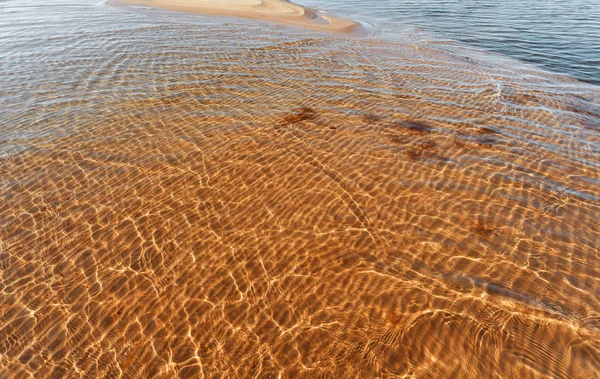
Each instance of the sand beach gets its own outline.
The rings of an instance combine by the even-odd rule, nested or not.
[[[356,34],[361,32],[361,27],[359,23],[349,20],[320,12],[286,0],[112,0],[113,3],[120,3],[139,6],[150,6],[163,9],[176,11],[193,12],[212,15],[240,17],[267,21],[336,33]]]

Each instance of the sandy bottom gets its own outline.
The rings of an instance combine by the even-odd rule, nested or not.
[[[317,11],[285,0],[117,0],[113,0],[109,3],[136,5],[136,6],[151,6],[163,9],[207,14],[239,17],[257,19],[337,33],[347,33],[356,34],[361,32],[361,26],[356,22]]]
[[[414,33],[390,43],[368,38],[337,38],[296,28],[279,28],[254,23],[180,22],[179,16],[154,17],[109,7],[65,7],[38,0],[38,7],[20,7],[14,12],[0,12],[0,62],[6,63],[0,76],[0,361],[0,378],[153,378],[487,378],[598,378],[600,367],[600,159],[600,94],[596,87],[579,83],[467,52],[444,41],[420,40]]]

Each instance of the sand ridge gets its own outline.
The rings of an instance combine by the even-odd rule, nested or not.
[[[117,3],[141,6],[150,6],[163,9],[207,14],[212,15],[230,16],[257,19],[330,32],[350,34],[360,34],[362,29],[359,23],[346,19],[327,14],[284,0],[112,0],[108,3]]]

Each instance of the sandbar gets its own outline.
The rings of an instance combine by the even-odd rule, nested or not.
[[[336,33],[353,34],[361,34],[361,24],[353,21],[328,14],[284,0],[111,0],[110,3],[119,3],[138,6],[149,6],[168,10],[190,12],[212,15],[240,17],[256,19]]]

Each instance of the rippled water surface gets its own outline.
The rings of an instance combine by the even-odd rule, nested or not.
[[[379,0],[375,1],[353,0],[307,0],[304,2],[318,6],[326,4],[326,8],[339,12],[346,12],[359,19],[369,21],[376,25],[383,21],[396,24],[391,29],[401,24],[436,32],[444,36],[475,46],[511,56],[547,69],[593,83],[600,84],[600,0],[549,0],[533,1],[511,0],[498,1],[490,0]]]
[[[600,97],[598,87],[430,35],[420,30],[383,23],[365,38],[345,38],[260,23],[109,6],[86,0],[2,1],[0,7],[0,378],[114,377],[147,378],[243,377],[594,378],[600,370]]]

